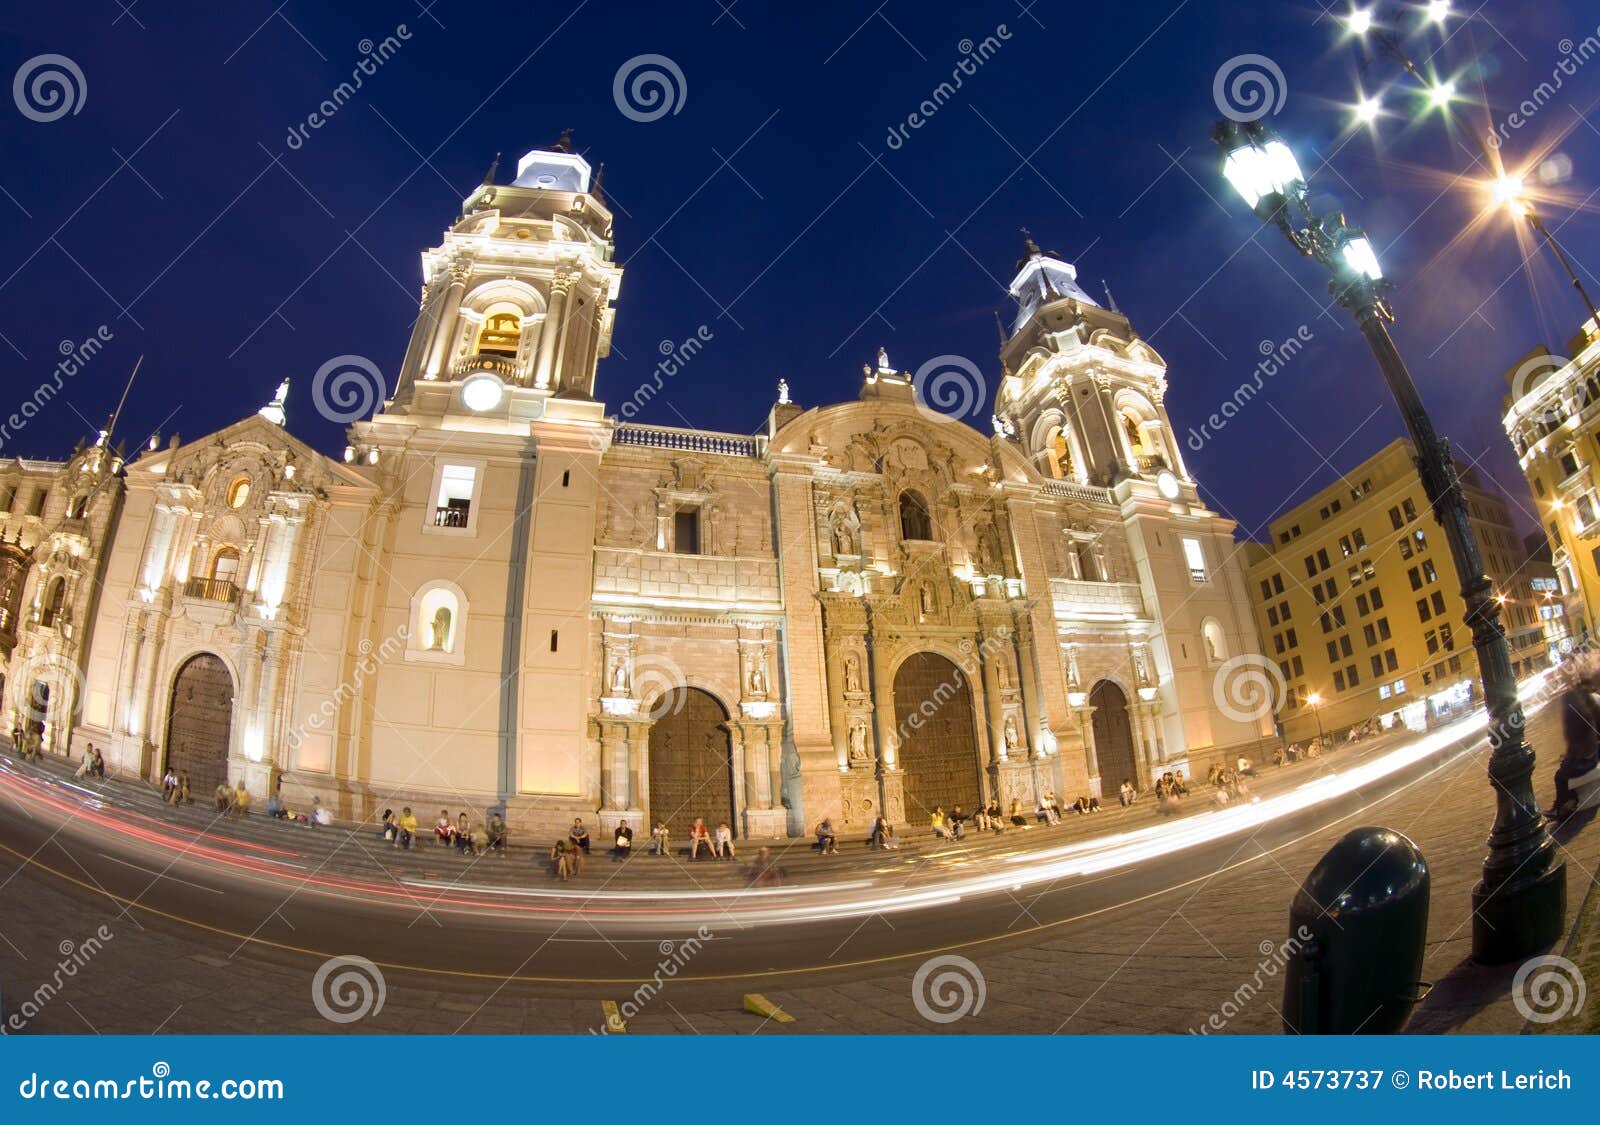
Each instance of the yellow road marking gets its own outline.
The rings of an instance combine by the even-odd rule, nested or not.
[[[610,999],[601,1001],[601,1006],[604,1017],[605,1026],[611,1034],[627,1034],[627,1026],[621,1015],[619,1008],[616,1002]]]

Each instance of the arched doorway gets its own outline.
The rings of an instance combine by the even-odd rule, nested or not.
[[[649,821],[665,820],[675,841],[683,842],[694,819],[702,816],[713,831],[720,822],[726,822],[739,834],[734,814],[731,742],[727,724],[728,712],[715,697],[695,688],[676,688],[662,696],[651,709],[658,717],[651,727],[648,742],[649,766]]]
[[[972,695],[967,677],[949,659],[926,651],[910,656],[896,671],[893,687],[899,766],[902,771],[905,817],[909,823],[924,823],[936,805],[948,810],[957,803],[969,811],[975,807],[982,793]]]
[[[1125,694],[1119,686],[1110,680],[1100,680],[1091,690],[1089,702],[1094,709],[1092,723],[1094,741],[1104,793],[1114,793],[1124,780],[1131,780],[1137,788],[1144,789],[1148,780],[1141,777],[1135,754],[1134,743]]]
[[[203,799],[228,777],[228,762],[231,734],[233,682],[226,665],[215,654],[201,653],[185,662],[174,679],[167,725],[165,749],[165,768],[188,773],[192,792]]]

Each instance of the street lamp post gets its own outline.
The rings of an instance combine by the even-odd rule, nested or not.
[[[1415,384],[1387,328],[1394,317],[1385,297],[1388,286],[1369,240],[1341,214],[1313,215],[1308,186],[1291,149],[1263,123],[1223,120],[1212,132],[1224,155],[1223,173],[1260,218],[1281,230],[1299,252],[1316,260],[1331,273],[1330,292],[1353,316],[1369,344],[1403,418],[1414,447],[1418,472],[1461,579],[1466,618],[1478,660],[1488,716],[1491,751],[1488,773],[1498,803],[1481,880],[1473,892],[1473,956],[1482,962],[1499,963],[1520,959],[1550,945],[1565,928],[1565,865],[1557,856],[1536,802],[1531,779],[1535,755],[1523,736],[1524,717],[1517,695],[1507,639],[1469,520],[1468,508],[1447,443],[1438,437]]]
[[[1324,747],[1325,738],[1320,720],[1320,707],[1321,697],[1319,693],[1313,693],[1307,697],[1307,701],[1312,705],[1316,724],[1318,737],[1317,746],[1319,754]]]

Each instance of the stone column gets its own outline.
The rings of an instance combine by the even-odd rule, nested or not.
[[[471,266],[465,262],[455,262],[450,265],[450,283],[445,295],[437,322],[434,326],[434,334],[424,375],[430,378],[440,377],[447,362],[450,344],[456,332],[458,315],[464,295]]]
[[[537,347],[534,386],[539,389],[549,389],[554,371],[559,327],[564,318],[567,295],[572,283],[572,275],[559,271],[551,280],[550,293]]]
[[[1105,796],[1103,780],[1100,771],[1092,721],[1096,708],[1086,705],[1076,709],[1085,755],[1086,768],[1091,787],[1097,796]]]
[[[1019,684],[1022,695],[1025,719],[1021,736],[1030,758],[1038,757],[1041,753],[1039,731],[1046,721],[1042,706],[1032,628],[1025,611],[1019,609],[1015,633],[1015,648],[1019,665]]]

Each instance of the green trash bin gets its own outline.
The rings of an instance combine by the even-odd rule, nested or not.
[[[1427,987],[1420,982],[1429,906],[1430,876],[1424,856],[1407,837],[1386,828],[1366,827],[1353,830],[1334,845],[1315,866],[1291,904],[1289,948],[1296,951],[1287,963],[1284,1003],[1285,1032],[1308,1034],[1385,1034],[1400,1031]]]

